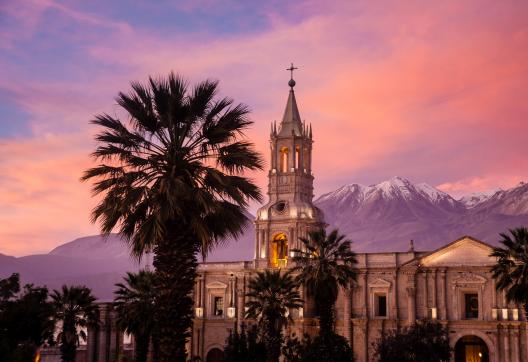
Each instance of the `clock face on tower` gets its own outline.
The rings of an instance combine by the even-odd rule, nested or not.
[[[282,200],[280,201],[279,201],[272,206],[272,210],[277,214],[282,214],[287,210],[288,206],[287,202]]]

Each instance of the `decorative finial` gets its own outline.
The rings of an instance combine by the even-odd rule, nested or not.
[[[293,78],[293,71],[299,68],[293,66],[295,65],[292,62],[290,68],[285,69],[289,71],[290,71],[291,75],[291,79],[289,80],[288,84],[293,90],[293,88],[296,84],[295,80]]]
[[[414,241],[415,240],[411,239],[409,245],[409,252],[414,252]]]

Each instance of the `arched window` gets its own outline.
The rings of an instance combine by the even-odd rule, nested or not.
[[[271,263],[273,267],[285,267],[287,263],[288,251],[288,239],[284,233],[280,233],[275,235],[272,241],[271,259]]]
[[[206,362],[223,362],[224,360],[224,354],[222,350],[218,348],[213,348],[207,353]]]
[[[488,348],[485,342],[480,338],[476,336],[472,335],[468,335],[463,337],[459,339],[455,345],[454,358],[455,356],[455,362],[473,361],[484,362],[489,362],[489,353]]]
[[[296,146],[295,151],[295,168],[298,169],[301,167],[300,160],[300,147],[298,146]]]
[[[283,172],[288,172],[288,159],[289,149],[286,147],[282,147],[280,150],[280,171]]]

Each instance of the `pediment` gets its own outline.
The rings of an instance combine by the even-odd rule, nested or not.
[[[223,289],[227,288],[227,284],[221,283],[223,282],[215,281],[214,282],[208,283],[206,286],[206,288],[211,289]]]
[[[448,266],[481,266],[494,265],[496,260],[495,258],[490,256],[493,249],[491,246],[469,236],[465,236],[421,258],[420,263],[421,265],[427,267]]]
[[[375,280],[369,282],[368,284],[369,288],[390,288],[391,284],[390,282],[384,279],[380,278],[376,278]]]

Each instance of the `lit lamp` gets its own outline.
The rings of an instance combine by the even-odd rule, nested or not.
[[[303,318],[303,313],[304,311],[302,307],[301,306],[298,310],[298,314],[299,318]]]
[[[518,321],[519,319],[519,313],[518,309],[512,309],[512,318],[514,321]]]
[[[492,318],[493,320],[497,320],[498,316],[498,310],[497,308],[493,308],[492,311]]]
[[[229,318],[233,318],[235,317],[236,309],[235,307],[228,307],[227,310],[227,317]]]
[[[290,251],[290,257],[293,258],[295,257],[295,252],[294,251]]]
[[[195,316],[198,318],[202,318],[203,316],[203,309],[202,307],[199,307],[195,308]]]
[[[504,320],[508,320],[508,310],[507,308],[503,308],[502,311],[502,319]]]
[[[431,308],[431,319],[435,320],[436,318],[437,320],[437,309],[438,308],[435,307]]]

